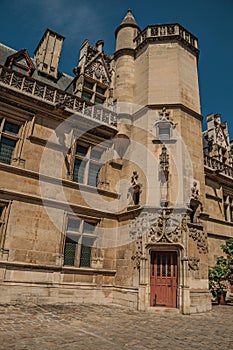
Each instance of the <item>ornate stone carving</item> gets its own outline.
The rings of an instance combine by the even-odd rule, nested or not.
[[[188,262],[189,269],[192,270],[196,271],[199,270],[199,265],[200,259],[197,257],[189,257]]]
[[[146,243],[158,243],[162,242],[171,243],[184,243],[184,235],[188,230],[188,215],[181,213],[174,214],[171,209],[164,209],[160,212],[150,213],[142,213],[130,223],[129,228],[129,233],[132,240],[136,240],[141,239],[144,234],[146,238]]]
[[[163,145],[162,148],[162,153],[160,155],[160,179],[162,183],[166,182],[168,181],[169,169],[169,156],[167,152],[167,149],[165,145]]]
[[[197,187],[197,182],[195,181],[194,180],[193,185],[191,189],[191,198],[197,200],[199,200],[199,191]]]
[[[165,206],[165,208],[168,204],[168,189],[169,169],[169,156],[167,152],[167,149],[165,145],[163,145],[162,148],[162,152],[160,155],[160,163],[159,176],[161,184],[160,187],[160,200],[161,206]]]
[[[102,62],[98,61],[93,62],[88,68],[86,68],[85,73],[93,78],[98,79],[96,80],[101,80],[103,83],[108,84],[109,82],[109,80],[106,74],[106,72],[103,66]]]
[[[140,215],[130,222],[129,227],[129,233],[132,240],[135,240],[140,238],[149,231],[150,227],[155,224],[158,217],[158,213],[150,213],[144,212],[140,214]]]
[[[199,193],[198,184],[195,180],[193,183],[193,185],[191,188],[191,195],[190,202],[189,206],[191,210],[190,214],[190,218],[192,223],[196,223],[200,222],[200,214],[203,210],[203,208],[202,203],[199,198]]]
[[[138,176],[139,178],[137,171],[133,171],[133,174],[131,178],[131,187],[129,189],[129,193],[131,194],[134,206],[139,204],[141,191],[142,183],[141,185],[138,181]]]
[[[148,232],[148,237],[151,242],[159,242],[174,243],[181,242],[181,239],[182,233],[187,231],[187,227],[186,218],[182,218],[182,214],[176,215],[171,215],[171,211],[164,209],[163,209],[154,226],[150,227],[149,234]]]
[[[159,119],[164,121],[165,119],[165,121],[169,120],[170,112],[166,110],[166,107],[163,107],[162,111],[159,112]]]
[[[191,227],[189,229],[189,237],[190,237],[195,241],[196,241],[197,246],[199,253],[204,253],[204,254],[208,253],[208,249],[207,238],[206,233],[201,230],[197,228]]]
[[[130,258],[134,261],[135,265],[135,266],[138,270],[140,267],[141,260],[144,258],[145,259],[143,256],[142,245],[142,239],[138,239],[136,242],[136,250],[135,255],[134,255]]]

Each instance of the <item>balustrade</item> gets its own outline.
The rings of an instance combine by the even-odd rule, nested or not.
[[[106,109],[101,106],[95,105],[91,105],[91,106],[82,99],[74,95],[65,92],[54,87],[18,73],[0,65],[0,85],[5,86],[11,89],[17,90],[26,95],[32,96],[37,99],[53,104],[56,106],[56,104],[61,104],[65,107],[73,112],[78,112],[83,114],[83,116],[87,116],[97,120],[101,123],[108,124],[108,125],[117,126],[117,117],[116,113],[110,110]]]
[[[209,167],[210,168],[214,170],[217,170],[222,173],[228,176],[233,178],[233,167],[229,165],[223,163],[219,160],[215,158],[207,156],[204,156],[204,165]]]
[[[179,37],[192,46],[196,49],[198,48],[197,42],[197,38],[190,33],[188,31],[178,24],[170,24],[164,25],[157,25],[149,26],[145,29],[135,38],[136,46],[138,46],[146,40],[146,39],[151,38],[159,38],[173,36],[177,36]]]

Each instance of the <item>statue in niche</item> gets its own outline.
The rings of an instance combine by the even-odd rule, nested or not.
[[[130,195],[131,194],[133,202],[133,205],[138,205],[140,201],[140,197],[142,184],[141,185],[138,181],[138,176],[139,178],[137,171],[133,171],[133,174],[131,178],[131,186],[129,190]]]
[[[167,152],[167,149],[164,144],[162,147],[162,152],[160,155],[160,165],[159,176],[161,185],[160,188],[160,201],[162,206],[167,206],[168,204],[168,189],[169,169],[169,156]]]

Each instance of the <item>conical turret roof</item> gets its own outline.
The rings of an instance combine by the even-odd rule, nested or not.
[[[121,21],[121,25],[124,24],[133,24],[137,25],[136,21],[132,13],[132,10],[130,9],[129,8],[122,22]]]
[[[133,10],[129,9],[126,14],[120,25],[118,26],[115,32],[115,34],[116,36],[118,32],[121,28],[126,27],[135,27],[139,29],[137,30],[140,30],[139,26],[138,26],[134,17],[132,13],[132,11]]]

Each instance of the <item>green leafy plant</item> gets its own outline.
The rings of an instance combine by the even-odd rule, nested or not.
[[[221,256],[217,258],[217,261],[215,265],[209,269],[209,288],[214,298],[217,299],[222,293],[226,292],[229,286],[229,285],[233,285],[233,240],[232,238],[228,240],[227,240],[225,245],[222,245],[221,247],[223,251],[227,256],[225,257]]]

